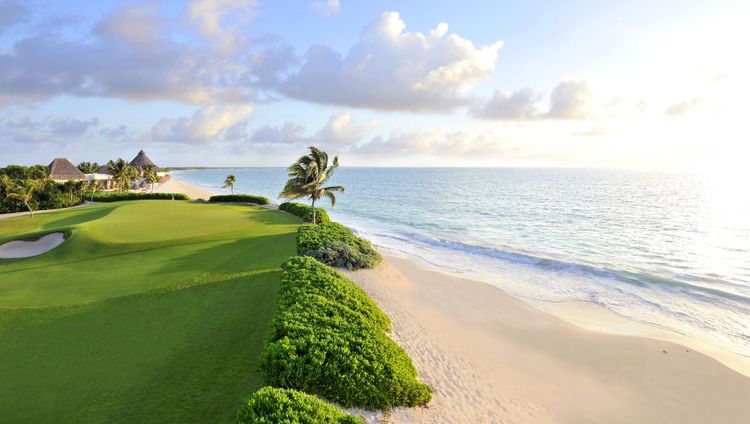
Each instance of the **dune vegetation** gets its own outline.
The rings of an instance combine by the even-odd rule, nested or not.
[[[111,203],[42,214],[30,219],[26,216],[0,220],[0,242],[21,238],[28,239],[52,232],[70,233],[65,243],[38,257],[21,260],[0,260],[0,375],[0,416],[7,422],[231,422],[248,395],[260,387],[259,363],[275,308],[281,275],[280,264],[295,253],[295,238],[299,220],[295,216],[244,205],[194,203],[182,201],[135,201]]]

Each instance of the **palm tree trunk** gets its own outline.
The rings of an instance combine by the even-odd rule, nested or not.
[[[313,196],[312,201],[312,208],[313,218],[312,222],[314,226],[316,223],[316,214],[315,203],[315,199]]]
[[[28,202],[24,202],[24,203],[28,209],[30,213],[30,217],[33,218],[33,210],[30,206]]]

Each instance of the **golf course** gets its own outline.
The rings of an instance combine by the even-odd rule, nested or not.
[[[45,254],[25,259],[0,259],[0,416],[4,422],[231,422],[244,400],[261,386],[259,363],[275,310],[280,282],[282,261],[296,254],[295,237],[301,220],[290,214],[252,206],[167,200],[141,200],[102,204],[0,220],[0,244],[17,239],[33,240],[51,232],[65,233],[65,242]]]

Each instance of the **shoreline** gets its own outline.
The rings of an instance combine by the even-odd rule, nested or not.
[[[385,255],[383,263],[373,270],[344,271],[360,285],[392,319],[395,339],[412,357],[422,379],[435,389],[433,402],[425,408],[397,408],[388,417],[394,422],[687,422],[744,422],[750,411],[750,379],[709,356],[671,341],[639,336],[610,334],[581,327],[552,315],[489,284],[425,269],[409,259]],[[372,423],[380,422],[382,414],[354,410]]]
[[[407,260],[416,267],[462,280],[484,284],[497,290],[540,311],[584,329],[611,335],[643,337],[661,341],[667,341],[680,344],[709,356],[735,371],[750,378],[750,358],[727,351],[721,348],[675,332],[625,318],[603,307],[590,302],[581,301],[551,302],[516,297],[509,294],[499,285],[484,280],[466,277],[441,270],[437,270],[426,267],[409,257],[382,247],[376,246],[385,256]],[[215,193],[209,191],[191,184],[172,175],[170,180],[166,184],[172,183],[163,190],[167,191],[184,193],[194,199],[206,199]],[[159,191],[161,186],[154,191]]]

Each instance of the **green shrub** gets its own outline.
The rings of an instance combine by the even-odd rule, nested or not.
[[[343,225],[333,222],[315,225],[303,225],[298,229],[297,240],[297,248],[298,254],[312,257],[330,266],[343,267],[350,269],[372,268],[380,262],[382,258],[373,248],[369,242],[355,235]]]
[[[237,424],[350,424],[363,424],[360,420],[339,410],[333,406],[310,395],[294,390],[265,387],[255,392],[237,412]]]
[[[152,193],[130,192],[100,192],[93,194],[93,202],[110,202],[136,200],[191,200],[187,195],[179,193]]]
[[[251,203],[261,205],[266,205],[270,203],[268,198],[262,196],[242,194],[238,194],[234,195],[216,195],[210,197],[209,202],[238,202]]]
[[[272,386],[291,388],[326,397],[346,407],[356,406],[371,409],[387,409],[393,406],[413,406],[426,404],[431,398],[431,388],[416,380],[416,370],[408,356],[385,332],[390,326],[390,321],[363,290],[342,274],[308,257],[296,257],[288,259],[283,266],[281,289],[269,339],[264,350],[261,367],[265,383]]]
[[[301,218],[306,222],[311,223],[312,221],[312,207],[304,204],[293,202],[286,202],[279,205],[279,210],[285,211]],[[325,223],[330,222],[330,218],[325,210],[320,208],[316,208],[316,219],[317,223]]]

